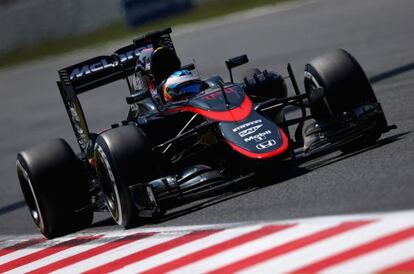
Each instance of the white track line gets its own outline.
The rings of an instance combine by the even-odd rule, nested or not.
[[[382,270],[386,268],[405,261],[406,260],[414,258],[414,237],[410,239],[370,253],[353,259],[349,261],[328,268],[321,272],[322,273],[332,274],[341,273],[375,273]]]
[[[72,238],[65,237],[63,238],[56,239],[41,243],[36,244],[23,249],[20,249],[6,255],[0,257],[0,265],[18,259],[35,252],[40,251],[46,248],[60,243]]]
[[[30,263],[14,269],[10,271],[5,273],[11,273],[15,274],[20,273],[26,273],[61,260],[66,258],[80,253],[103,245],[107,243],[117,241],[115,240],[122,239],[128,235],[119,236],[121,235],[105,235],[104,237],[96,239],[84,244],[72,247],[52,255]]]
[[[364,271],[371,272],[383,269],[414,257],[414,237],[412,229],[404,233],[401,242],[395,242],[393,233],[402,231],[407,228],[414,228],[414,210],[402,212],[323,217],[251,224],[247,223],[176,227],[140,228],[129,230],[105,231],[103,237],[89,242],[64,247],[61,251],[54,253],[53,250],[55,245],[81,237],[97,235],[96,231],[81,232],[57,239],[35,244],[0,256],[0,265],[10,263],[1,270],[10,273],[23,273],[41,268],[57,262],[66,264],[62,266],[56,265],[51,268],[60,267],[55,273],[77,273],[93,269],[100,266],[110,264],[107,272],[117,269],[114,273],[133,273],[149,270],[203,250],[211,249],[192,258],[191,262],[184,260],[178,262],[184,264],[169,273],[205,273],[273,249],[296,240],[303,241],[302,238],[327,229],[334,228],[343,222],[356,221],[373,221],[373,223],[366,224],[316,240],[303,245],[293,245],[293,249],[266,260],[251,260],[249,268],[240,269],[240,273],[281,273],[298,270],[311,264],[359,247],[376,240],[383,240],[387,235],[393,235],[389,240],[384,241],[389,245],[372,245],[362,253],[358,253],[325,269],[328,273]],[[0,250],[6,251],[8,247],[36,239],[42,239],[40,235],[1,236]],[[234,242],[226,247],[225,242],[256,231],[268,225],[294,225],[280,230],[271,230],[266,234],[256,234],[258,238],[245,238],[244,242]],[[136,238],[118,245],[112,245],[116,240],[132,235],[151,232],[144,238]],[[51,247],[50,255],[40,258],[36,255],[25,259],[19,265],[19,260],[26,256]],[[126,265],[122,265],[112,268],[111,263],[137,252],[141,252],[138,257],[133,257],[123,261]],[[98,247],[92,258],[88,251]],[[71,261],[71,257],[79,254],[75,261]],[[193,233],[201,230],[206,231],[201,234]],[[151,253],[146,253],[148,248],[153,248]],[[12,261],[16,268],[10,269]],[[108,243],[103,249],[98,248]]]
[[[221,267],[240,260],[271,248],[291,241],[295,239],[309,235],[316,232],[336,225],[336,223],[325,224],[319,223],[321,224],[298,225],[276,233],[241,245],[194,263],[171,272],[170,273],[182,274],[189,273],[187,274],[208,272]]]
[[[115,260],[126,256],[130,254],[168,241],[179,237],[186,234],[173,233],[175,234],[158,234],[151,237],[140,240],[114,249],[93,257],[60,269],[51,273],[80,273],[94,268],[101,265],[111,262]]]
[[[309,264],[320,260],[326,257],[334,255],[338,253],[371,241],[382,237],[386,235],[414,225],[413,220],[408,220],[401,222],[397,225],[388,220],[386,221],[375,222],[338,235],[315,243],[311,245],[286,254],[274,259],[269,260],[246,269],[239,273],[280,273],[291,272]]]
[[[181,257],[222,242],[239,236],[258,229],[261,226],[254,226],[252,227],[245,227],[225,230],[214,234],[202,239],[197,240],[158,254],[149,258],[127,266],[117,271],[111,273],[138,273],[166,263]]]

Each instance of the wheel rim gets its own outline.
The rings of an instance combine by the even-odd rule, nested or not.
[[[42,231],[44,231],[44,224],[42,216],[37,198],[31,181],[27,171],[23,167],[19,161],[16,162],[17,170],[17,174],[19,179],[23,194],[31,216],[33,220],[37,227]]]
[[[118,224],[122,224],[122,212],[121,203],[118,190],[116,184],[114,176],[110,165],[108,160],[101,147],[98,146],[97,149],[98,153],[97,154],[97,169],[98,175],[103,193],[104,193],[105,201],[109,211],[113,218]]]

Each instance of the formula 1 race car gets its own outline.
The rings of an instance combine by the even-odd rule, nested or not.
[[[171,28],[142,36],[129,45],[118,50],[112,56],[100,56],[60,70],[60,79],[57,83],[81,152],[77,156],[63,139],[49,141],[19,153],[17,157],[17,173],[25,200],[35,223],[46,237],[53,238],[91,225],[94,211],[108,210],[116,223],[126,228],[136,225],[143,218],[159,218],[168,210],[184,203],[226,191],[233,185],[252,178],[284,162],[308,155],[314,155],[338,149],[345,153],[374,144],[383,133],[395,127],[387,124],[383,111],[364,72],[356,60],[346,50],[334,50],[314,59],[306,65],[304,82],[306,93],[300,93],[291,66],[287,66],[288,78],[267,70],[253,69],[245,74],[241,83],[234,82],[232,69],[248,62],[246,54],[225,61],[230,75],[230,83],[216,75],[202,80],[194,72],[194,64],[182,65],[176,54],[170,35]],[[130,93],[126,98],[129,110],[125,120],[98,134],[90,132],[78,98],[79,94],[121,79],[126,79]],[[284,111],[292,106],[301,110],[301,117],[288,120]],[[295,95],[289,97],[285,80],[290,77]]]

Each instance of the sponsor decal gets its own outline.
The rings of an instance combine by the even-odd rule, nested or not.
[[[245,124],[243,124],[233,129],[233,132],[237,132],[251,126],[258,124],[262,122],[263,121],[259,119],[257,120],[251,121]]]
[[[87,64],[83,66],[80,68],[75,68],[70,74],[70,80],[75,80],[73,79],[79,78],[94,72],[99,71],[103,69],[111,67],[115,67],[116,64],[114,63],[108,63],[108,61],[107,59],[103,59],[97,63],[89,65]]]
[[[206,96],[202,97],[208,100],[214,100],[218,97],[222,96],[222,92],[217,92],[219,91],[215,92],[214,92],[210,94],[204,95]],[[234,92],[235,91],[234,88],[224,88],[224,92],[227,94],[230,94]]]
[[[263,124],[259,124],[261,125],[254,126],[242,131],[238,133],[240,137],[244,137],[254,133],[260,128],[264,125]]]
[[[92,64],[86,64],[81,67],[75,68],[70,74],[70,80],[73,80],[107,68],[114,67],[115,67],[119,64],[117,62],[113,62],[107,58],[103,58],[103,59],[96,63]],[[142,50],[147,48],[149,47],[141,47],[131,51],[127,52],[124,54],[118,54],[120,63],[123,63],[127,61],[132,59],[136,59],[140,54]]]
[[[260,143],[256,145],[256,148],[260,150],[263,150],[276,145],[276,141],[273,139],[269,140],[268,140],[264,142]]]
[[[75,104],[69,101],[67,102],[71,120],[77,136],[78,142],[82,149],[86,149],[88,144],[89,138],[88,134],[85,131],[82,126],[82,121],[78,113],[78,112],[77,108]]]
[[[246,143],[250,142],[254,140],[255,142],[259,142],[267,139],[266,135],[273,133],[269,130],[262,132],[252,136],[250,136],[244,139],[244,140]]]

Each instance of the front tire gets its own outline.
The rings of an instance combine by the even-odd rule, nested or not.
[[[83,175],[82,164],[68,144],[63,139],[57,139],[41,144],[30,149],[19,153],[17,157],[17,174],[23,194],[33,220],[36,225],[42,234],[48,238],[53,238],[67,234],[86,227],[92,223],[93,215],[93,211],[89,208],[91,201],[88,190],[88,184]]]
[[[306,91],[310,96],[315,88],[323,87],[325,93],[325,97],[313,103],[310,109],[312,115],[316,121],[323,121],[323,123],[339,119],[343,113],[364,105],[377,103],[378,101],[370,83],[362,68],[353,56],[343,49],[333,51],[329,52],[314,59],[305,66],[305,78],[304,82]],[[381,113],[375,120],[375,127],[366,132],[359,138],[341,148],[342,151],[347,152],[367,146],[377,141],[380,137],[383,129],[386,124],[385,116]]]
[[[311,106],[311,113],[316,118],[331,118],[332,113],[335,117],[341,116],[343,112],[368,103],[376,103],[377,99],[371,85],[362,68],[353,56],[343,49],[339,49],[322,55],[309,62],[305,67],[305,80],[304,82],[306,91],[309,95],[315,87],[324,87],[325,97],[326,101],[320,100]],[[329,107],[332,112],[330,114]]]

